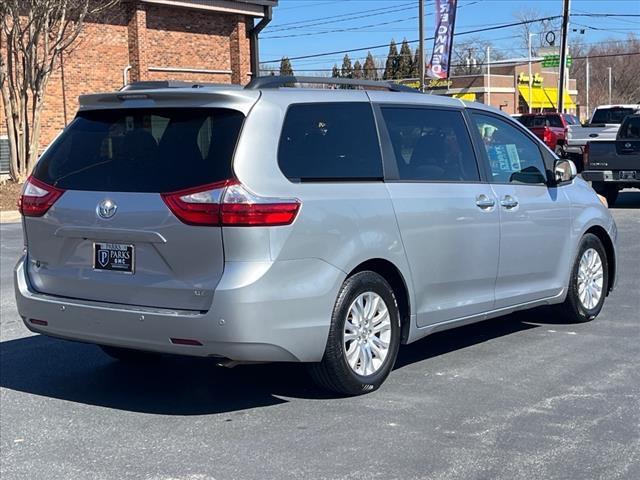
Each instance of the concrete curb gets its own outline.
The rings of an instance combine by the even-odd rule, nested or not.
[[[15,223],[20,222],[21,218],[20,212],[16,211],[0,211],[0,224],[11,223]]]

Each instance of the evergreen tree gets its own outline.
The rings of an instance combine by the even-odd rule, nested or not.
[[[388,80],[396,78],[397,73],[398,69],[398,53],[396,44],[394,40],[391,40],[389,48],[389,52],[387,58],[383,75],[383,79]]]
[[[359,61],[358,59],[354,64],[353,71],[353,78],[356,79],[362,79],[363,77],[363,71],[362,66]]]
[[[340,71],[337,66],[336,64],[333,65],[331,77],[334,78],[339,78],[340,76]]]
[[[288,57],[283,57],[281,60],[279,72],[280,77],[281,76],[293,76],[294,74],[291,63]]]
[[[420,76],[420,65],[419,61],[420,57],[420,50],[417,46],[412,64],[412,68],[411,77],[415,78]]]
[[[341,70],[341,77],[344,78],[353,78],[353,69],[352,65],[351,60],[348,55],[349,54],[345,54],[342,65]]]
[[[405,37],[401,45],[398,61],[398,69],[395,78],[403,79],[410,78],[412,74],[413,55],[411,49],[408,42]]]
[[[365,79],[370,80],[377,80],[378,76],[375,61],[370,51],[368,54],[364,64],[363,71],[363,75]]]

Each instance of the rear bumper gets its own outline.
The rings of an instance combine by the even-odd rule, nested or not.
[[[168,310],[63,298],[34,292],[24,269],[24,256],[16,266],[14,276],[16,300],[18,311],[29,330],[51,336],[77,341],[142,350],[185,355],[222,357],[238,361],[319,361],[324,353],[333,305],[344,276],[343,272],[321,260],[311,259],[276,262],[229,262],[214,296],[212,308],[207,313]],[[175,345],[170,338],[198,340],[203,346]],[[47,326],[33,323],[33,319],[47,322]]]
[[[640,178],[632,179],[620,179],[619,174],[617,170],[584,170],[581,175],[586,181],[614,183],[619,184],[623,188],[626,186],[631,187],[640,186]]]

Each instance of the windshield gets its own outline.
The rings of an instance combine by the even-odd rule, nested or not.
[[[591,121],[592,124],[606,124],[604,123],[618,124],[622,123],[625,117],[629,115],[634,113],[634,109],[630,108],[616,107],[610,108],[602,108],[596,110]]]

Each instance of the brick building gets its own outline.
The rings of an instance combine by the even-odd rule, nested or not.
[[[121,88],[127,81],[164,79],[243,84],[248,82],[258,63],[257,34],[270,20],[272,7],[277,5],[277,0],[123,0],[115,9],[88,23],[72,48],[64,53],[61,61],[52,76],[46,92],[40,145],[43,149],[73,117],[78,107],[77,99],[80,94],[101,91],[112,91]],[[6,134],[4,110],[0,107],[0,138]]]

